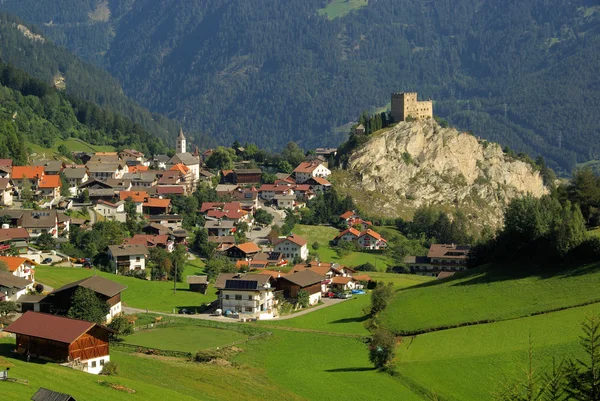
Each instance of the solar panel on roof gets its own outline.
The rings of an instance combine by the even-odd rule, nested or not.
[[[258,282],[256,281],[244,280],[226,280],[225,287],[227,289],[251,290],[255,290],[258,289]]]

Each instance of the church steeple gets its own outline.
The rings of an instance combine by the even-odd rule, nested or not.
[[[177,138],[176,145],[176,153],[185,153],[187,152],[186,139],[183,133],[183,131],[182,127],[180,127],[179,134]]]

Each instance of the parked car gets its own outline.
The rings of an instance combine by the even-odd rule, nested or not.
[[[189,310],[185,308],[178,310],[179,315],[180,314],[192,314],[195,313],[191,310]]]
[[[352,294],[350,293],[340,293],[336,296],[341,299],[347,299],[352,298]]]
[[[353,294],[361,295],[365,294],[365,291],[361,289],[355,289],[350,292]]]
[[[329,298],[335,298],[336,294],[330,291],[324,294],[324,297]]]
[[[42,260],[41,264],[50,264],[52,263],[52,259],[48,257],[49,258],[44,258],[46,259]]]

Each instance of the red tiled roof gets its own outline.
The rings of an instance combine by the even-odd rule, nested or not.
[[[136,166],[129,166],[128,171],[130,173],[145,172],[149,170],[149,167],[147,166],[142,165],[138,165]]]
[[[311,173],[322,163],[319,163],[314,161],[311,161],[307,162],[303,162],[298,165],[294,171],[294,172],[305,173]]]
[[[313,177],[312,179],[320,185],[332,185],[327,179],[320,177]]]
[[[207,212],[207,217],[212,217],[220,219],[221,218],[226,217],[229,219],[239,219],[243,217],[246,213],[243,211],[224,211],[212,209]]]
[[[346,234],[349,233],[353,234],[355,237],[359,237],[361,234],[359,231],[351,227],[341,232],[335,237],[336,239],[341,237]]]
[[[282,242],[286,240],[288,240],[300,246],[303,246],[307,244],[307,240],[295,234],[293,234],[285,238],[280,238],[274,242],[277,244]]]
[[[61,183],[60,176],[58,175],[45,175],[39,183],[38,186],[40,188],[59,188],[61,187]]]
[[[368,235],[376,239],[377,240],[387,242],[380,234],[370,229],[368,229],[360,233],[360,237],[367,235]]]
[[[129,198],[131,198],[133,202],[140,203],[144,202],[149,196],[147,192],[145,191],[123,191],[119,192],[120,200],[126,200]]]
[[[178,163],[171,167],[170,171],[177,171],[185,175],[189,172],[190,169],[188,167],[181,163]]]
[[[11,159],[0,159],[0,166],[5,167],[11,167],[13,163],[13,160]]]
[[[288,191],[291,187],[287,185],[286,185],[285,185],[263,184],[258,190],[259,192],[264,191],[282,192],[281,193]]]
[[[256,253],[261,251],[260,247],[258,247],[255,243],[251,242],[246,242],[246,243],[235,245],[235,247],[236,247],[246,254],[251,253]]]
[[[431,244],[427,257],[432,258],[437,258],[444,257],[442,258],[461,259],[466,259],[470,250],[470,246],[463,246],[452,244]]]
[[[171,186],[158,186],[156,189],[157,193],[162,195],[163,194],[175,194],[173,195],[185,194],[185,190],[183,186],[179,185],[175,185]]]
[[[339,276],[335,276],[331,278],[331,284],[344,284],[344,285],[354,280],[354,279],[355,278],[346,276],[347,277]]]
[[[18,238],[16,239],[25,238],[29,238],[29,234],[25,228],[9,228],[7,229],[0,229],[0,241],[10,240],[11,239]]]
[[[86,321],[67,318],[54,315],[29,311],[3,330],[7,332],[41,338],[69,344],[87,332],[97,324],[95,323]]]
[[[35,262],[29,259],[25,258],[9,256],[0,256],[0,261],[5,263],[7,266],[9,271],[13,272],[17,270],[19,266],[28,261],[34,265],[38,265]]]
[[[12,170],[12,179],[21,179],[24,177],[29,179],[40,178],[44,175],[44,166],[14,166]]]
[[[345,220],[350,218],[356,215],[355,214],[355,213],[351,211],[347,211],[341,215],[340,216],[341,219],[345,219]]]
[[[354,276],[353,276],[355,280],[360,281],[371,281],[371,277],[368,275],[356,275]]]
[[[150,198],[142,205],[145,207],[156,207],[167,208],[170,204],[171,200],[169,199]]]

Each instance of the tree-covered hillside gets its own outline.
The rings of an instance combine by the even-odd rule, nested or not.
[[[167,149],[161,140],[150,134],[137,124],[119,114],[108,111],[93,103],[72,97],[46,84],[11,66],[0,63],[0,158],[13,158],[15,165],[25,165],[28,161],[27,141],[48,148],[52,147],[57,141],[72,138],[77,138],[94,145],[110,145],[120,148],[135,148],[147,154],[165,153]]]
[[[139,0],[42,0],[5,0],[0,7],[39,25],[44,34],[107,69],[120,80],[126,93],[150,109],[184,121],[187,128],[205,131],[224,143],[249,140],[274,148],[294,139],[304,146],[338,145],[346,133],[335,129],[353,120],[362,110],[387,105],[391,91],[419,91],[421,98],[435,98],[434,111],[455,125],[519,151],[543,155],[553,167],[569,173],[577,162],[600,157],[600,137],[596,134],[600,111],[596,105],[600,95],[600,82],[596,71],[600,70],[600,8],[595,0],[525,0],[502,2],[474,0],[440,0],[421,2],[406,0],[376,0],[339,18],[328,19],[318,12],[329,0],[278,1],[246,0],[199,0],[194,2]]]
[[[166,143],[173,146],[179,129],[179,123],[156,113],[151,113],[126,96],[117,80],[101,68],[82,61],[67,50],[54,44],[44,36],[44,32],[34,26],[26,25],[18,18],[0,13],[0,61],[14,66],[25,71],[32,76],[46,83],[64,90],[67,95],[97,104],[109,111],[123,115]],[[193,133],[190,139],[195,143],[203,143],[214,144],[209,138]]]

